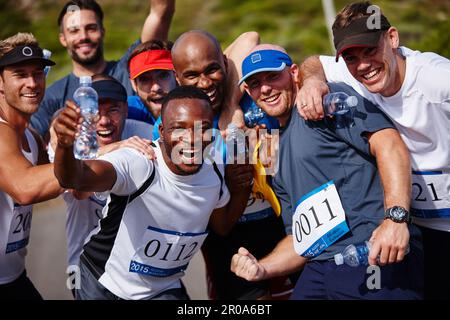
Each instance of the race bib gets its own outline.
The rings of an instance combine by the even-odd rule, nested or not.
[[[293,218],[292,230],[295,250],[299,255],[308,258],[312,258],[320,254],[324,250],[349,231],[345,218],[345,213],[335,185],[333,181],[329,182],[321,186],[305,195],[298,201]]]
[[[14,204],[13,217],[11,223],[6,250],[5,254],[11,253],[26,247],[29,241],[29,237],[30,233],[32,216],[32,205],[24,206]]]
[[[143,238],[143,246],[138,249],[133,258],[130,264],[129,271],[143,275],[162,277],[166,277],[186,270],[189,262],[193,256],[197,253],[206,237],[208,233],[183,233],[161,229],[149,226],[146,231]]]
[[[413,182],[412,186],[411,215],[422,218],[450,218],[450,173],[446,173],[441,171],[413,171],[412,176]]]

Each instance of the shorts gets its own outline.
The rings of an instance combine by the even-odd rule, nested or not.
[[[0,285],[0,300],[33,300],[37,301],[39,300],[44,300],[33,284],[27,276],[25,270],[17,279],[9,283]]]

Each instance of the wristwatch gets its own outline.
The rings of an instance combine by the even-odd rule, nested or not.
[[[389,219],[397,223],[401,223],[405,222],[409,224],[410,222],[411,224],[411,218],[410,214],[408,210],[400,206],[394,206],[392,207],[387,209],[384,214],[384,219]]]

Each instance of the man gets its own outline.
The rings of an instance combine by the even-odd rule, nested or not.
[[[130,52],[138,45],[139,41],[132,44],[126,54],[118,61],[105,61],[103,53],[103,40],[105,36],[105,30],[103,26],[103,11],[95,0],[73,0],[66,3],[59,15],[58,22],[60,29],[59,39],[61,43],[67,50],[71,58],[73,68],[72,72],[49,87],[39,110],[32,118],[32,125],[42,136],[47,132],[51,118],[56,111],[64,106],[66,99],[72,98],[74,91],[79,87],[79,76],[91,75],[102,73],[112,76],[121,82],[127,90],[128,96],[133,94],[127,67],[127,63]],[[153,39],[167,39],[169,29],[174,10],[175,0],[150,0],[151,11],[144,24],[140,39],[141,43]]]
[[[223,165],[203,159],[203,153],[210,140],[207,136],[212,126],[213,114],[208,97],[199,90],[192,87],[179,87],[170,92],[164,101],[162,109],[162,123],[159,128],[161,137],[154,145],[157,160],[151,161],[133,149],[126,148],[118,150],[91,161],[78,161],[73,156],[72,148],[80,117],[80,110],[70,102],[57,119],[55,125],[58,141],[55,159],[55,174],[62,185],[82,191],[111,192],[99,227],[86,245],[80,259],[81,277],[81,289],[77,291],[77,299],[188,299],[179,281],[191,258],[200,247],[207,234],[207,227],[224,235],[241,215],[250,191],[251,171],[247,165],[239,166],[239,179],[226,179],[231,193],[231,201],[229,191],[223,180]]]
[[[45,80],[44,67],[54,65],[54,62],[43,58],[42,50],[34,36],[28,33],[19,33],[0,42],[0,136],[2,137],[0,145],[0,154],[4,160],[0,166],[0,244],[0,299],[41,299],[40,295],[26,275],[25,266],[26,247],[29,241],[32,212],[32,204],[54,198],[63,191],[54,176],[52,165],[49,165],[42,142],[37,134],[31,131],[28,127],[31,115],[37,110],[43,98],[45,89]]]
[[[412,175],[413,179],[411,211],[415,223],[420,226],[424,241],[425,263],[425,298],[436,299],[450,299],[450,277],[448,273],[450,266],[450,252],[442,249],[450,246],[450,125],[450,90],[448,86],[450,75],[450,60],[433,53],[423,53],[399,46],[399,35],[397,30],[377,8],[376,14],[372,15],[374,6],[367,2],[358,2],[346,6],[337,16],[333,26],[334,41],[337,51],[336,57],[321,56],[308,58],[301,67],[304,84],[299,94],[299,103],[306,106],[299,111],[307,119],[319,119],[322,115],[321,96],[329,91],[324,82],[344,82],[350,85],[359,93],[379,106],[393,121],[411,154]],[[379,28],[369,28],[369,21],[379,21]]]
[[[137,95],[128,97],[128,118],[147,122],[153,125],[160,115],[162,102],[166,95],[177,85],[170,51],[172,47],[172,43],[159,40],[152,40],[141,44],[131,53],[128,63],[128,67],[130,72],[130,78],[133,88]]]
[[[126,147],[133,148],[148,156],[152,151],[150,146],[153,127],[146,123],[127,118],[127,96],[125,88],[115,79],[106,75],[94,75],[92,85],[99,97],[99,119],[96,125],[97,140],[99,147],[99,156],[118,149]],[[67,218],[66,227],[68,254],[68,265],[72,267],[79,265],[79,259],[86,237],[98,226],[98,222],[102,217],[102,210],[106,203],[106,199],[102,199],[101,195],[85,194],[74,191],[66,192],[62,195],[67,207]],[[50,129],[50,142],[48,146],[49,160],[53,163],[57,140],[53,126],[54,120]]]
[[[207,267],[210,297],[220,299],[249,299],[270,298],[274,295],[288,295],[291,288],[289,280],[284,277],[275,281],[278,289],[270,291],[271,282],[267,281],[249,283],[235,276],[228,268],[232,256],[240,246],[245,245],[252,249],[256,255],[262,257],[271,251],[279,240],[285,236],[281,220],[275,213],[268,200],[253,192],[248,201],[247,207],[242,218],[226,238],[211,232],[204,244],[203,251]],[[205,92],[211,100],[214,116],[214,128],[219,129],[219,118],[222,112],[227,112],[229,98],[235,97],[227,90],[231,76],[234,88],[237,81],[233,76],[237,72],[231,73],[240,56],[251,49],[260,39],[255,39],[246,43],[242,42],[240,46],[232,45],[228,53],[234,55],[233,60],[223,54],[220,45],[214,36],[204,31],[194,30],[182,34],[176,41],[172,49],[172,55],[177,81],[182,85],[193,85]],[[252,40],[253,33],[241,35]],[[241,102],[252,103],[250,99]]]
[[[317,122],[305,121],[299,116],[294,107],[297,91],[295,80],[298,76],[298,66],[294,64],[283,48],[272,45],[260,45],[244,60],[242,67],[245,89],[256,103],[269,115],[277,118],[281,126],[279,170],[273,180],[274,189],[282,204],[282,213],[288,236],[280,242],[273,252],[259,261],[243,247],[233,258],[231,269],[238,275],[250,281],[258,280],[305,267],[290,298],[295,299],[416,299],[421,297],[422,252],[420,246],[420,234],[414,226],[408,224],[408,214],[410,191],[409,155],[399,135],[387,117],[372,104],[360,97],[354,113],[354,125],[341,121],[342,126],[338,126],[335,118],[326,118]],[[365,283],[368,277],[366,266],[352,267],[345,265],[337,266],[332,259],[348,245],[361,243],[365,241],[372,242],[368,263],[381,266],[379,271],[380,287],[373,290]],[[340,84],[330,85],[330,92],[343,91],[351,95],[358,95],[350,87]],[[409,253],[405,256],[408,243],[410,247]]]

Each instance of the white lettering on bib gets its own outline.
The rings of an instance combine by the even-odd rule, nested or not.
[[[450,218],[450,173],[446,173],[441,171],[412,171],[412,177],[413,181],[412,188],[411,211],[412,215],[422,218]]]
[[[8,241],[6,248],[6,254],[19,250],[27,246],[29,239],[30,231],[31,227],[32,213],[32,205],[25,206],[21,206],[15,204],[13,212],[14,215],[12,220],[9,232]]]
[[[298,254],[307,258],[315,257],[349,231],[345,218],[345,213],[335,185],[333,181],[329,182],[317,188],[305,195],[298,201],[293,219],[292,230],[295,250]]]
[[[166,277],[184,271],[187,267],[190,260],[201,247],[208,233],[207,232],[199,233],[183,233],[161,229],[149,226],[146,231],[142,240],[144,244],[136,252],[130,264],[129,271],[145,275],[160,277]]]

